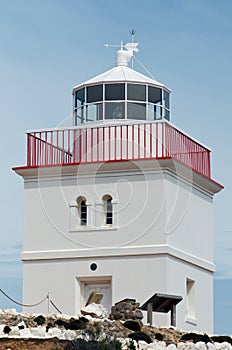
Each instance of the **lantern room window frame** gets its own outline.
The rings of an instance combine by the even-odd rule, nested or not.
[[[159,87],[144,83],[145,84],[130,82],[109,82],[105,83],[101,83],[88,86],[83,86],[74,91],[74,105],[73,109],[74,119],[74,126],[82,125],[84,123],[105,120],[121,119],[150,121],[163,119],[170,120],[170,92],[164,87]]]

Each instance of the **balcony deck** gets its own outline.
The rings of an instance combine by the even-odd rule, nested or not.
[[[31,131],[27,133],[27,167],[36,167],[53,166],[72,165],[99,162],[111,162],[123,160],[139,160],[173,158],[200,174],[210,179],[210,150],[189,137],[166,121],[146,122],[138,122],[124,121],[123,123],[88,125],[70,128],[35,131]]]

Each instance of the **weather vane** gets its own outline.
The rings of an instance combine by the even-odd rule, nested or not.
[[[133,29],[129,31],[130,35],[131,33],[132,43],[134,42],[134,38],[136,31]]]
[[[131,34],[131,42],[129,42],[124,45],[123,41],[121,41],[120,45],[110,44],[104,44],[105,47],[116,47],[121,49],[119,50],[123,51],[123,48],[125,48],[129,54],[129,59],[131,59],[131,65],[133,70],[133,62],[134,52],[138,52],[139,51],[138,47],[139,43],[134,43],[134,36],[136,31],[133,29],[128,32]],[[129,60],[128,61],[129,63]]]

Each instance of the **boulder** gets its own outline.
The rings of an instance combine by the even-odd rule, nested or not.
[[[94,290],[90,293],[90,294],[87,301],[85,306],[86,306],[93,303],[97,304],[101,304],[100,303],[103,297],[103,295],[100,291]]]
[[[82,308],[81,311],[82,315],[86,316],[88,315],[94,318],[105,318],[107,315],[107,309],[106,309],[100,304],[92,303]]]

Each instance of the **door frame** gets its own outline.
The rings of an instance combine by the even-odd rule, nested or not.
[[[111,305],[112,303],[112,276],[83,276],[81,277],[76,277],[76,300],[75,304],[77,309],[76,313],[80,312],[81,308],[86,305],[85,304],[84,296],[85,286],[87,284],[94,284],[98,285],[100,284],[105,285],[109,285],[110,289],[110,293]],[[110,313],[110,310],[107,311]]]

